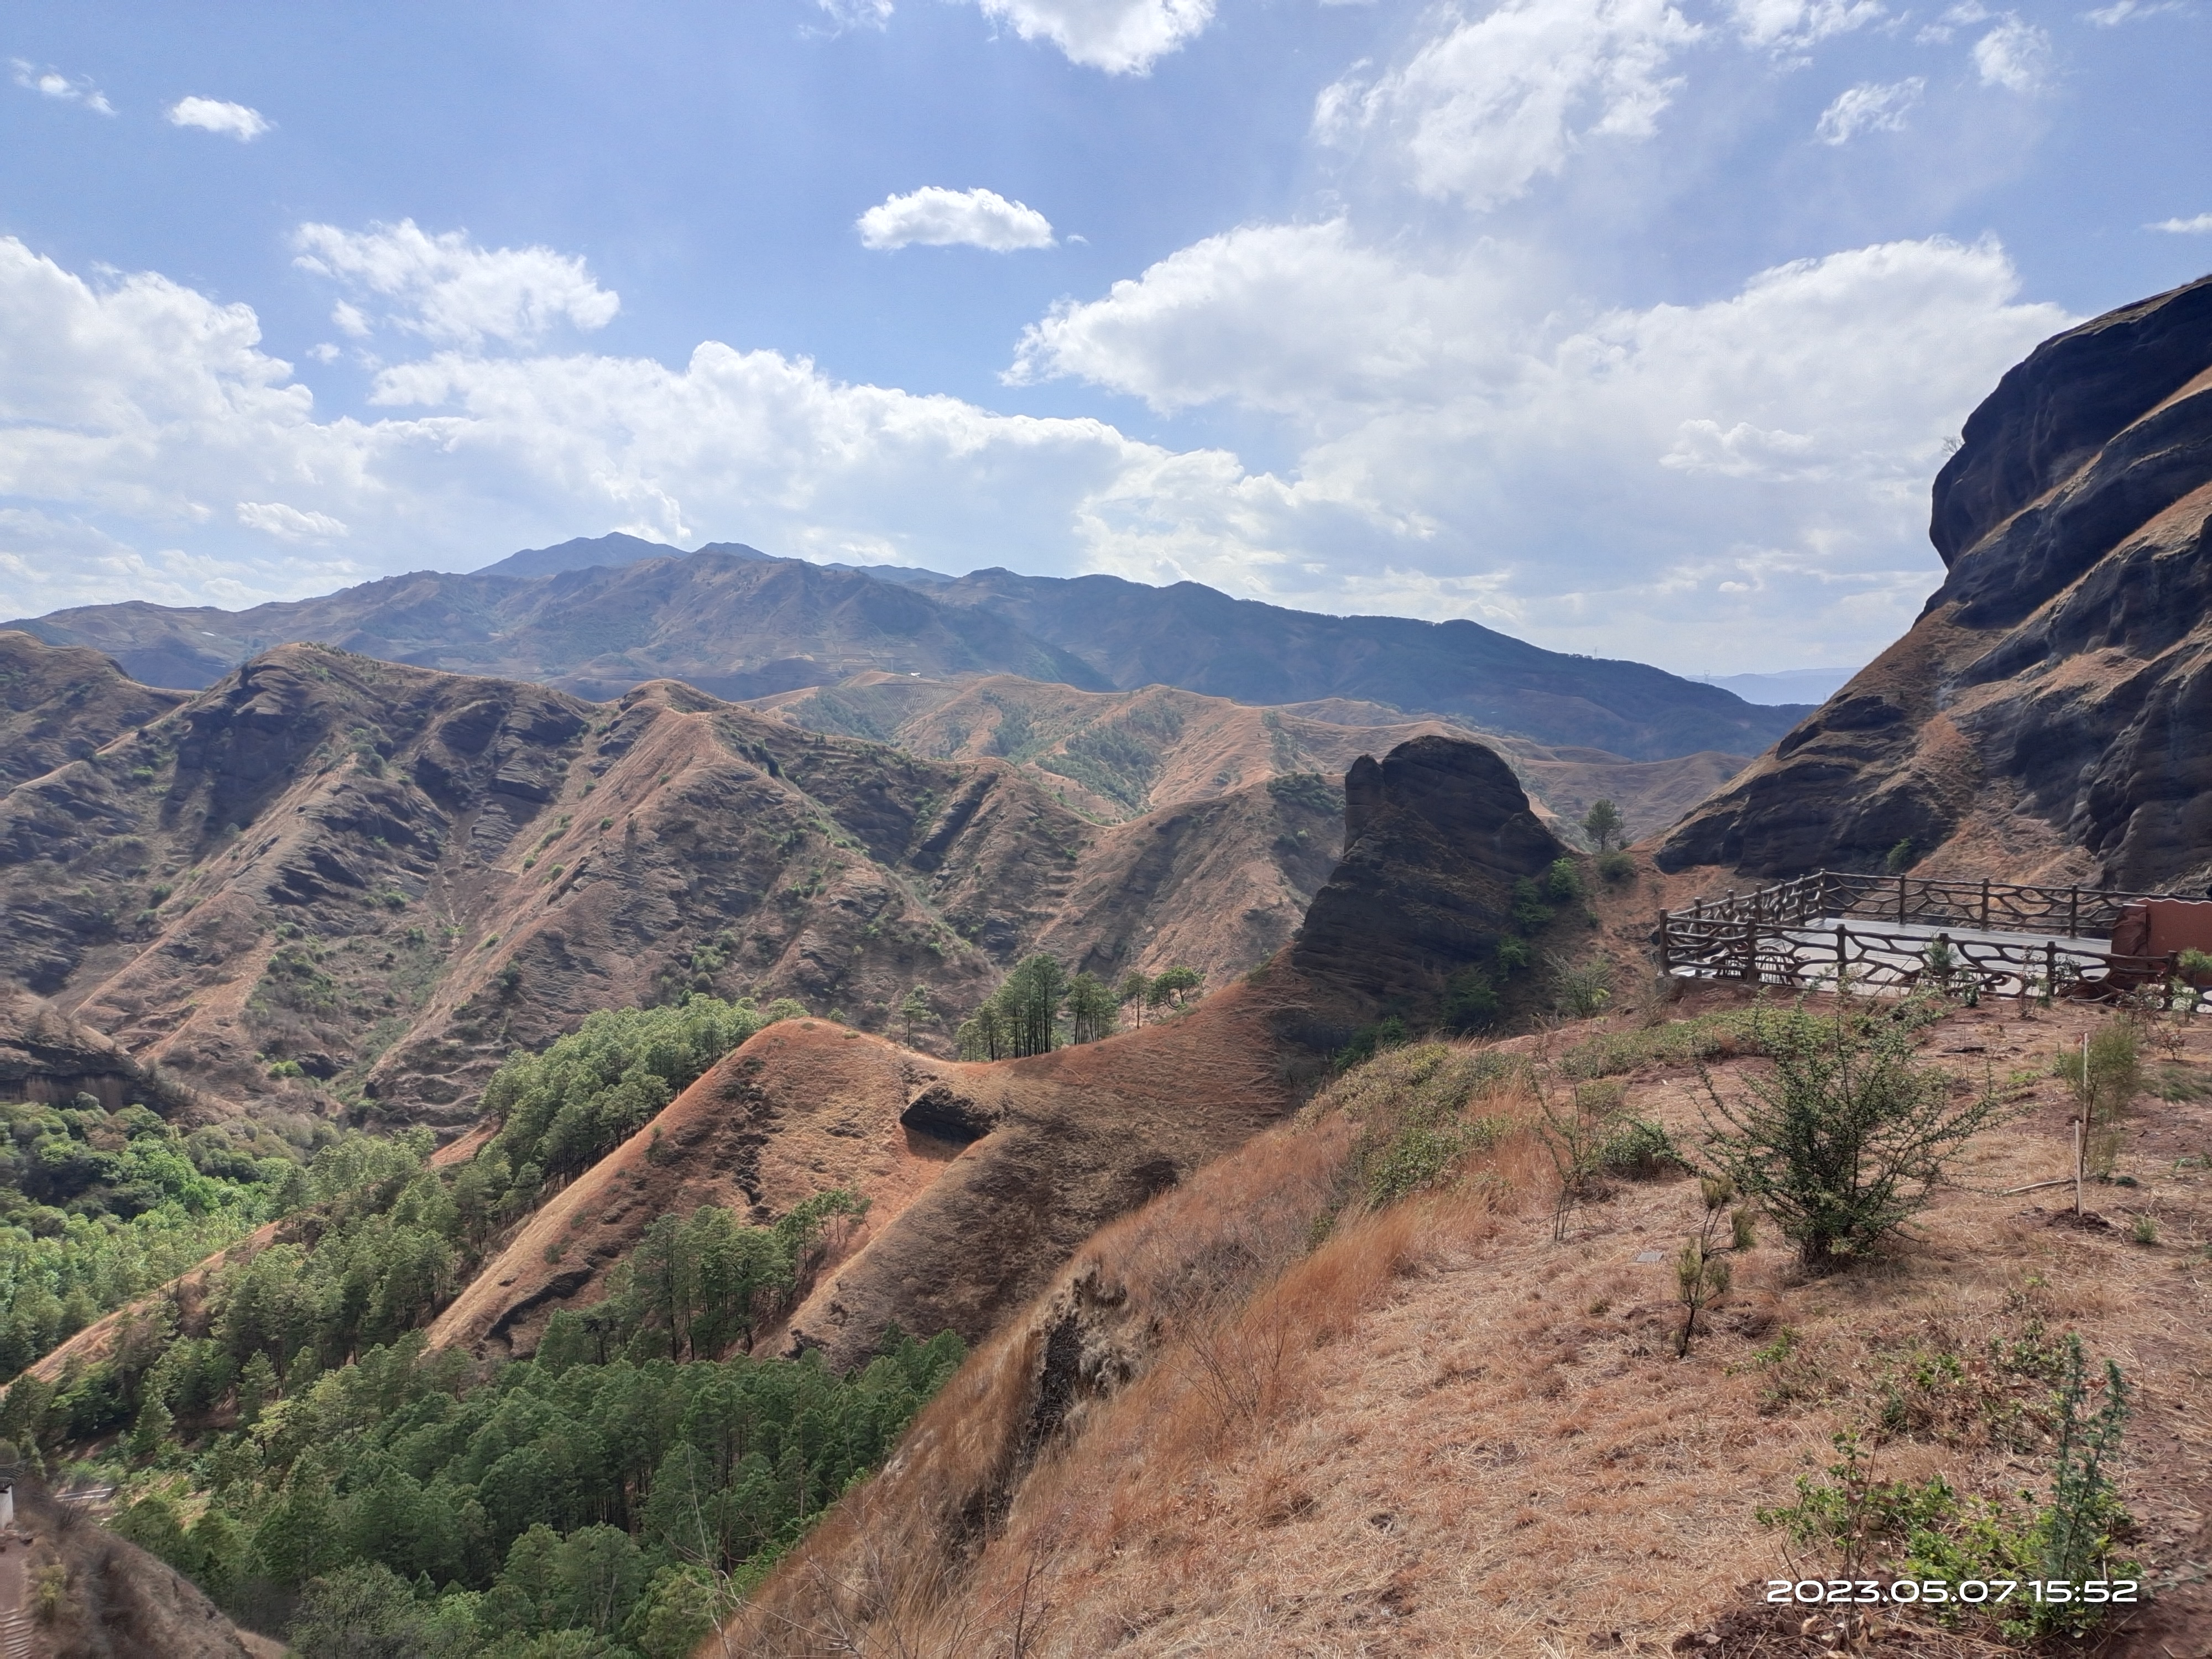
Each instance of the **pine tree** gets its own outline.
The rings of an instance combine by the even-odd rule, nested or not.
[[[1591,840],[1597,853],[1602,854],[1625,841],[1626,821],[1615,804],[1608,799],[1601,799],[1593,804],[1583,819],[1582,827]]]

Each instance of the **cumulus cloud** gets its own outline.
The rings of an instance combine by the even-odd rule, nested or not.
[[[168,108],[166,117],[173,126],[198,129],[233,137],[241,143],[250,143],[270,131],[274,125],[258,112],[245,105],[190,94]]]
[[[1593,138],[1647,139],[1680,82],[1665,73],[1673,54],[1698,39],[1701,31],[1666,0],[1510,0],[1479,19],[1448,9],[1442,25],[1403,64],[1369,81],[1350,76],[1324,89],[1316,103],[1315,131],[1323,141],[1343,146],[1378,135],[1394,149],[1422,194],[1457,198],[1474,209],[1488,208],[1525,194],[1538,178],[1559,173],[1571,154]]]
[[[1825,109],[1816,125],[1816,137],[1824,143],[1838,147],[1863,131],[1903,131],[1911,108],[1918,102],[1925,88],[1924,77],[1914,76],[1893,83],[1863,82],[1846,90]]]
[[[1880,20],[1888,14],[1879,0],[1732,0],[1731,9],[1741,39],[1751,46],[1798,52],[1821,40]]]
[[[477,349],[489,338],[523,346],[538,343],[559,322],[588,331],[605,326],[619,311],[619,295],[598,285],[582,258],[543,247],[483,249],[460,230],[430,236],[409,219],[356,233],[323,223],[303,223],[293,237],[299,268],[338,280],[357,291],[397,303],[390,322],[437,343]],[[358,337],[368,332],[368,317],[358,307],[341,301],[332,319],[342,331]]]
[[[1193,246],[1087,305],[1061,307],[1024,338],[1017,374],[1072,374],[1170,409],[1212,400],[1286,416],[1306,435],[1294,476],[1317,499],[1362,502],[1394,532],[1392,593],[1438,582],[1421,605],[1431,615],[1457,590],[1472,614],[1533,631],[1549,643],[1634,655],[1627,617],[1723,650],[1729,631],[1755,614],[1773,641],[1851,637],[1872,649],[1909,622],[1936,568],[1924,544],[1925,489],[1945,441],[2006,367],[2072,319],[2057,307],[2019,303],[2017,276],[2000,247],[1936,240],[1883,245],[1775,268],[1722,300],[1565,318],[1552,310],[1557,293],[1522,249],[1493,243],[1434,265],[1360,243],[1340,224],[1248,228]],[[1382,597],[1377,580],[1343,558],[1302,577],[1297,562],[1260,576],[1274,597],[1341,608]]]
[[[1508,258],[1494,247],[1422,268],[1358,241],[1342,219],[1317,224],[1248,226],[1182,249],[1093,302],[1064,301],[1023,335],[1009,380],[1024,384],[1067,375],[1138,396],[1164,413],[1222,399],[1287,415],[1310,410],[1321,402],[1350,406],[1445,398],[1471,374],[1495,371],[1507,348],[1498,319],[1528,308],[1537,265],[1523,252]]]
[[[962,191],[928,185],[905,195],[895,194],[860,215],[855,223],[864,246],[873,250],[893,250],[917,243],[927,246],[971,246],[999,252],[1054,246],[1053,228],[1042,214],[982,187]]]
[[[2185,218],[2177,217],[2148,225],[2144,228],[2168,234],[2188,234],[2212,233],[2212,213],[2205,213]]]
[[[2024,94],[2036,93],[2046,85],[2051,68],[2052,46],[2046,30],[2008,13],[1999,25],[1977,41],[1972,50],[1972,58],[1983,84]]]
[[[97,113],[112,116],[115,112],[105,95],[87,78],[69,76],[51,67],[42,69],[22,58],[11,58],[10,63],[15,84],[58,101],[76,104]]]
[[[1008,26],[1024,41],[1043,40],[1058,47],[1071,61],[1113,74],[1146,74],[1159,58],[1176,52],[1206,29],[1214,15],[1214,0],[977,0],[986,16]]]
[[[0,497],[31,517],[1,524],[0,604],[21,615],[72,600],[36,570],[45,562],[103,571],[99,595],[246,601],[428,564],[465,568],[507,550],[617,526],[673,542],[730,538],[809,556],[1193,579],[1281,604],[1472,616],[1568,647],[1694,663],[1754,629],[1776,651],[1876,647],[1908,621],[1936,570],[1923,539],[1926,480],[1966,413],[2007,366],[2071,318],[2019,300],[2013,268],[1995,244],[1899,242],[1779,267],[1703,304],[1576,313],[1529,249],[1494,241],[1435,259],[1363,242],[1344,222],[1248,228],[1189,246],[1089,304],[1060,307],[1023,340],[1017,374],[1072,374],[1174,408],[1211,404],[1267,411],[1290,436],[1294,465],[1255,471],[1226,450],[1146,443],[1100,420],[1003,416],[958,399],[835,380],[806,360],[707,342],[679,364],[587,353],[489,355],[450,343],[376,372],[369,419],[322,418],[286,363],[262,350],[255,315],[150,274],[94,285],[4,239],[0,255]]]

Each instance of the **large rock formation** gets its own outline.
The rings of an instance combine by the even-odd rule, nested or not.
[[[1905,842],[1922,872],[2081,880],[2138,889],[2203,884],[2212,865],[2212,277],[2107,314],[2045,343],[2006,376],[1966,424],[1963,445],[1935,481],[1931,538],[1949,573],[1911,631],[1668,839],[1657,856],[1663,869],[1726,865],[1758,878],[1874,866]]]
[[[1537,819],[1511,769],[1492,751],[1475,743],[1428,735],[1401,744],[1379,763],[1363,755],[1346,777],[1346,847],[1337,870],[1316,897],[1291,955],[1293,967],[1322,992],[1354,1006],[1415,1016],[1432,1015],[1454,971],[1490,959],[1511,911],[1515,882],[1540,874],[1567,850]]]

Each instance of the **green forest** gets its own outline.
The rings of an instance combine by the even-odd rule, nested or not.
[[[750,1358],[751,1340],[799,1294],[828,1241],[866,1209],[851,1191],[824,1192],[767,1227],[714,1206],[656,1218],[593,1307],[556,1312],[532,1359],[487,1368],[462,1352],[427,1351],[423,1331],[550,1189],[620,1144],[723,1054],[799,1005],[754,1006],[693,994],[679,1006],[599,1012],[541,1053],[513,1055],[486,1089],[495,1135],[471,1160],[438,1168],[427,1130],[380,1139],[317,1127],[295,1144],[264,1129],[177,1131],[146,1108],[9,1106],[11,1165],[0,1237],[0,1335],[14,1380],[0,1400],[0,1456],[118,1487],[117,1528],[187,1574],[246,1625],[288,1633],[303,1659],[342,1654],[636,1659],[683,1654],[850,1483],[868,1471],[963,1356],[957,1338],[888,1336],[873,1362],[842,1377],[811,1358]],[[139,1302],[95,1361],[69,1364],[58,1382],[19,1374],[70,1334],[272,1220],[275,1237],[191,1293],[174,1287]]]

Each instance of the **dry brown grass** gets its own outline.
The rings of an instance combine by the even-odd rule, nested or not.
[[[2023,1115],[1976,1139],[1951,1186],[1889,1256],[1852,1272],[1807,1280],[1771,1231],[1738,1265],[1735,1285],[1689,1359],[1674,1359],[1672,1257],[1699,1209],[1694,1182],[1632,1183],[1575,1213],[1565,1243],[1551,1242],[1548,1163],[1528,1136],[1509,1136],[1483,1158],[1506,1179],[1341,1220],[1322,1245],[1274,1273],[1250,1270],[1206,1299],[1143,1291],[1141,1323],[1170,1322],[1127,1388],[1088,1397],[1062,1438],[956,1551],[902,1504],[899,1463],[844,1517],[842,1542],[804,1549],[763,1599],[785,1622],[781,1646],[738,1651],[1206,1656],[1665,1652],[1686,1632],[1713,1632],[1724,1654],[1834,1651],[1766,1620],[1757,1584],[1827,1565],[1800,1559],[1753,1515],[1832,1461],[1831,1434],[1893,1416],[1877,1468],[1885,1480],[1944,1475],[1963,1491],[1996,1497],[2043,1486],[2045,1384],[2001,1360],[2013,1344],[2077,1332],[2093,1356],[2117,1359],[2137,1393],[2121,1485],[2159,1600],[2109,1650],[2179,1656],[2212,1651],[2204,1565],[2212,1547],[2212,1427],[2202,1404],[2212,1366],[2212,1114],[2198,1103],[2139,1102],[2122,1169],[2142,1184],[2094,1189],[2112,1228],[2053,1226],[2057,1194],[2009,1193],[2063,1166],[2066,1115],[2057,1083],[2023,1083]],[[1201,1272],[1200,1237],[1224,1236],[1223,1204],[1264,1205],[1276,1171],[1316,1169],[1294,1149],[1301,1137],[1346,1133],[1329,1117],[1265,1138],[1100,1239],[1098,1246]],[[850,1628],[865,1650],[820,1644],[807,1590],[833,1561],[913,1549],[933,1564],[927,1589]],[[1990,1012],[1957,1013],[1928,1034],[1929,1057],[1966,1073],[2033,1067],[2097,1014],[2059,1008],[2028,1024]],[[1692,1136],[1698,1121],[1693,1078],[1650,1073],[1632,1079],[1628,1108]],[[1982,1638],[1892,1618],[1862,1633],[1866,1652],[1995,1652]],[[982,1359],[1000,1391],[987,1411],[1031,1412],[1034,1398],[1006,1380],[1049,1327],[1032,1321]],[[975,1418],[951,1395],[932,1408],[915,1448]],[[2124,1224],[2135,1212],[2159,1217],[2160,1245],[2131,1243]],[[2201,1065],[2212,1044],[2191,1032],[2185,1047]],[[975,1367],[957,1383],[980,1406]]]

